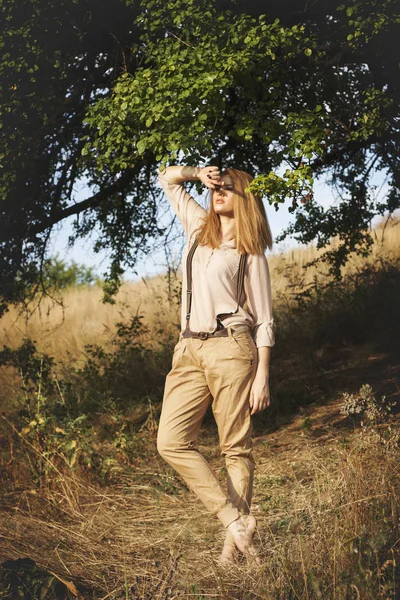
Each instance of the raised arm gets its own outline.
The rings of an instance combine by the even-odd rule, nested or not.
[[[198,167],[184,166],[168,166],[161,174],[166,176],[171,183],[181,184],[185,181],[189,180],[201,180],[208,188],[214,188],[216,184],[220,184],[220,172],[217,166]]]
[[[183,184],[186,181],[200,180],[206,187],[213,188],[220,180],[220,175],[218,167],[211,166],[202,168],[201,167],[181,166],[169,166],[159,173],[159,181],[170,203],[172,208],[180,221],[188,238],[190,237],[191,233],[201,225],[207,216],[207,211],[188,193]]]

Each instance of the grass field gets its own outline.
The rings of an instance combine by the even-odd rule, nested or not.
[[[356,256],[348,266],[341,282],[333,283],[324,271],[313,268],[305,272],[302,266],[316,256],[313,248],[298,249],[269,258],[277,324],[277,343],[271,358],[271,408],[254,418],[254,450],[256,469],[253,510],[258,522],[256,543],[263,561],[259,567],[239,557],[236,566],[223,570],[216,562],[224,534],[218,522],[207,514],[201,504],[157,454],[155,445],[163,382],[179,327],[178,280],[169,291],[164,278],[123,285],[115,305],[103,305],[99,288],[71,290],[64,296],[64,310],[44,304],[27,321],[12,310],[0,321],[1,346],[6,344],[11,350],[1,354],[0,383],[0,482],[0,600],[70,598],[130,600],[204,599],[243,600],[391,600],[400,599],[400,449],[399,445],[400,327],[398,312],[400,288],[400,223],[395,221],[376,229],[372,255],[367,259]],[[207,414],[198,445],[224,485],[226,478],[212,415]],[[21,345],[26,337],[36,340],[36,345]]]
[[[125,283],[118,294],[115,305],[101,303],[102,291],[99,286],[71,289],[62,296],[57,303],[50,299],[45,299],[39,307],[34,310],[33,315],[19,314],[18,310],[12,307],[0,320],[0,344],[17,347],[25,336],[36,340],[38,349],[48,353],[60,360],[80,361],[86,359],[85,345],[96,343],[108,344],[115,336],[117,322],[136,314],[143,314],[145,322],[156,332],[160,327],[165,328],[168,335],[178,335],[180,320],[179,278],[169,284],[168,277],[155,277],[136,283]],[[304,269],[305,265],[315,259],[319,252],[311,246],[293,249],[284,254],[270,255],[268,259],[271,274],[272,288],[275,305],[285,304],[298,294],[314,284],[316,278],[323,283],[328,279],[326,265]],[[371,254],[367,259],[355,254],[344,270],[344,275],[357,273],[367,264],[376,265],[385,260],[397,260],[400,255],[400,221],[394,219],[388,222],[384,221],[373,231],[374,243]]]

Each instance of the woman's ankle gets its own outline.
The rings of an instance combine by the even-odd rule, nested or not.
[[[232,522],[228,527],[228,532],[230,532],[233,538],[235,544],[238,549],[242,552],[246,553],[253,543],[253,537],[256,525],[256,519],[251,515],[241,515],[238,519]]]

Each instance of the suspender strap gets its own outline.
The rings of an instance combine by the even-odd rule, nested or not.
[[[186,277],[187,289],[186,312],[186,330],[189,331],[189,323],[191,310],[192,298],[192,261],[194,253],[197,247],[199,242],[197,237],[196,237],[193,244],[188,253],[186,263]]]
[[[186,312],[186,327],[185,331],[190,331],[189,323],[190,319],[192,300],[192,264],[193,256],[199,242],[197,237],[196,237],[188,253],[186,263],[186,279],[187,289]],[[239,309],[240,301],[244,288],[244,281],[247,258],[247,254],[241,254],[238,271],[236,292],[237,302],[237,306],[235,311],[230,313],[224,313],[216,315],[217,321],[217,330],[223,329],[224,327],[221,322],[221,320],[229,316],[231,316],[237,313]]]
[[[237,282],[237,299],[238,303],[237,308],[235,312],[237,312],[239,308],[239,304],[244,288],[244,283],[245,271],[247,260],[247,254],[241,254],[240,257]]]
[[[240,299],[242,295],[244,288],[244,283],[245,271],[247,259],[247,254],[241,254],[240,259],[238,272],[237,283],[236,295],[237,299],[237,306],[235,311],[230,313],[221,313],[216,315],[217,323],[217,330],[221,329],[224,327],[221,321],[224,319],[237,313],[239,309],[240,303]]]

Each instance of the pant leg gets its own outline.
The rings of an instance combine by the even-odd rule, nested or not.
[[[208,353],[205,372],[208,385],[213,398],[213,412],[218,428],[221,452],[225,459],[227,474],[228,499],[242,513],[247,515],[250,511],[253,484],[254,462],[252,454],[252,428],[249,399],[251,387],[254,379],[257,366],[257,349],[249,333],[234,333],[230,337],[206,340],[211,342]],[[227,542],[234,545],[232,536]]]
[[[201,341],[190,338],[180,340],[175,348],[171,372],[167,375],[161,416],[159,426],[157,445],[160,455],[176,470],[209,510],[217,516],[226,527],[240,516],[237,508],[228,499],[205,459],[194,446],[197,439],[203,418],[211,401],[211,395],[206,381],[202,364],[198,351],[202,345]]]

